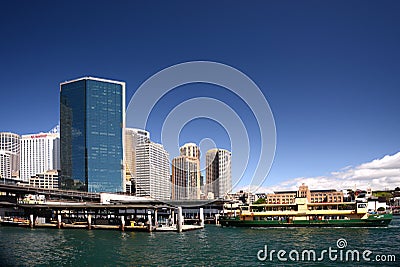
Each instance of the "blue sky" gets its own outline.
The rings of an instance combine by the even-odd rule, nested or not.
[[[400,1],[201,1],[197,2],[179,1],[85,1],[2,1],[0,11],[0,113],[0,130],[23,134],[50,130],[59,120],[59,82],[87,75],[126,81],[127,85],[127,102],[143,82],[158,71],[175,64],[195,60],[206,60],[224,63],[238,69],[247,75],[259,86],[269,103],[275,118],[277,134],[276,158],[265,185],[272,185],[291,178],[326,175],[349,165],[354,166],[400,151],[400,111]],[[220,90],[213,90],[213,86],[198,84],[179,88],[159,106],[150,130],[155,141],[159,141],[157,114],[166,114],[171,107],[194,95],[206,95],[229,101],[229,97]],[[201,140],[210,122],[194,122],[183,130],[180,142]],[[218,146],[229,148],[224,131],[215,127],[215,139]],[[231,104],[247,117],[248,110],[238,100]]]

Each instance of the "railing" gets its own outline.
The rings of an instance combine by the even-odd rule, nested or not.
[[[0,184],[0,191],[32,193],[46,195],[62,196],[84,198],[99,199],[101,194],[97,193],[85,192],[69,190],[54,189],[50,189],[38,188],[27,185],[16,185],[4,184]]]

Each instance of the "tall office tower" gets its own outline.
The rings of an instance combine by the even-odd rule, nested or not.
[[[136,196],[149,197],[157,199],[171,199],[171,189],[169,163],[169,155],[162,145],[151,142],[147,142],[138,144],[136,150],[136,175],[135,179],[136,189]]]
[[[3,173],[9,177],[5,177],[10,179],[13,172],[19,172],[20,168],[20,163],[19,159],[20,151],[20,137],[18,134],[7,132],[0,132],[0,151],[3,151],[3,155],[8,154],[7,158],[9,158],[9,166],[10,164],[9,170],[11,170],[11,174],[8,170],[7,171],[4,169],[0,169],[0,172]],[[7,156],[1,156],[4,158]]]
[[[197,145],[193,143],[187,143],[180,148],[180,156],[173,159],[172,164],[172,198],[177,200],[184,199],[200,199],[200,151]]]
[[[221,149],[212,149],[206,152],[206,183],[207,193],[212,193],[215,199],[222,198],[231,191],[232,187],[231,164],[231,152],[227,150]]]
[[[125,145],[124,149],[125,153],[125,159],[126,181],[126,191],[129,193],[135,193],[136,183],[135,185],[136,171],[136,149],[138,145],[150,142],[150,133],[147,131],[139,129],[127,128],[125,130]]]
[[[125,180],[124,158],[125,120],[125,83],[117,81],[89,77],[85,77],[65,82],[60,84],[60,129],[61,151],[61,167],[60,188],[96,192],[124,192]]]
[[[20,142],[20,178],[24,181],[28,182],[30,177],[35,175],[46,171],[53,170],[60,170],[60,138],[58,133],[39,133],[37,134],[22,135]]]

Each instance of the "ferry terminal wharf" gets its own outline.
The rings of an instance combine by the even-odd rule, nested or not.
[[[82,192],[68,192],[31,188],[15,186],[4,186],[0,185],[0,192],[4,192],[0,199],[0,213],[3,217],[14,218],[26,218],[15,222],[2,220],[2,224],[33,228],[96,229],[131,231],[173,231],[180,232],[204,228],[204,223],[212,223],[216,221],[215,217],[226,201],[220,200],[194,200],[180,201],[168,200],[164,201],[121,195],[104,193],[107,199],[105,203],[97,202],[102,194],[89,193],[86,195]],[[32,194],[38,193],[35,189],[47,196],[51,195],[52,200],[57,197],[61,201],[49,201],[31,204],[21,202],[21,198],[28,192]],[[95,200],[90,202],[82,202],[82,199]],[[209,218],[203,216],[209,212]],[[184,219],[184,214],[190,216]],[[70,199],[67,203],[65,198]]]
[[[87,203],[78,205],[58,204],[54,205],[44,204],[23,204],[18,206],[24,211],[25,216],[29,214],[29,223],[24,226],[33,228],[37,227],[73,229],[77,228],[114,230],[129,231],[143,231],[147,232],[158,231],[175,231],[179,232],[204,228],[204,219],[201,215],[203,212],[203,208],[199,208],[199,219],[196,224],[185,224],[185,220],[183,216],[181,207],[175,207],[167,205],[154,205],[145,203],[141,204],[108,204]]]

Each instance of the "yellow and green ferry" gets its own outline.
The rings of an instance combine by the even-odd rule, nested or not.
[[[224,209],[224,213],[220,216],[219,220],[220,226],[249,227],[387,227],[390,223],[392,219],[392,213],[386,208],[386,203],[377,198],[371,197],[349,201],[344,201],[340,194],[334,194],[336,201],[330,201],[325,197],[320,199],[312,197],[313,196],[307,188],[300,189],[292,198],[283,199],[275,197],[273,200],[280,200],[275,202],[269,201],[263,204],[242,205],[235,209],[231,208]]]

